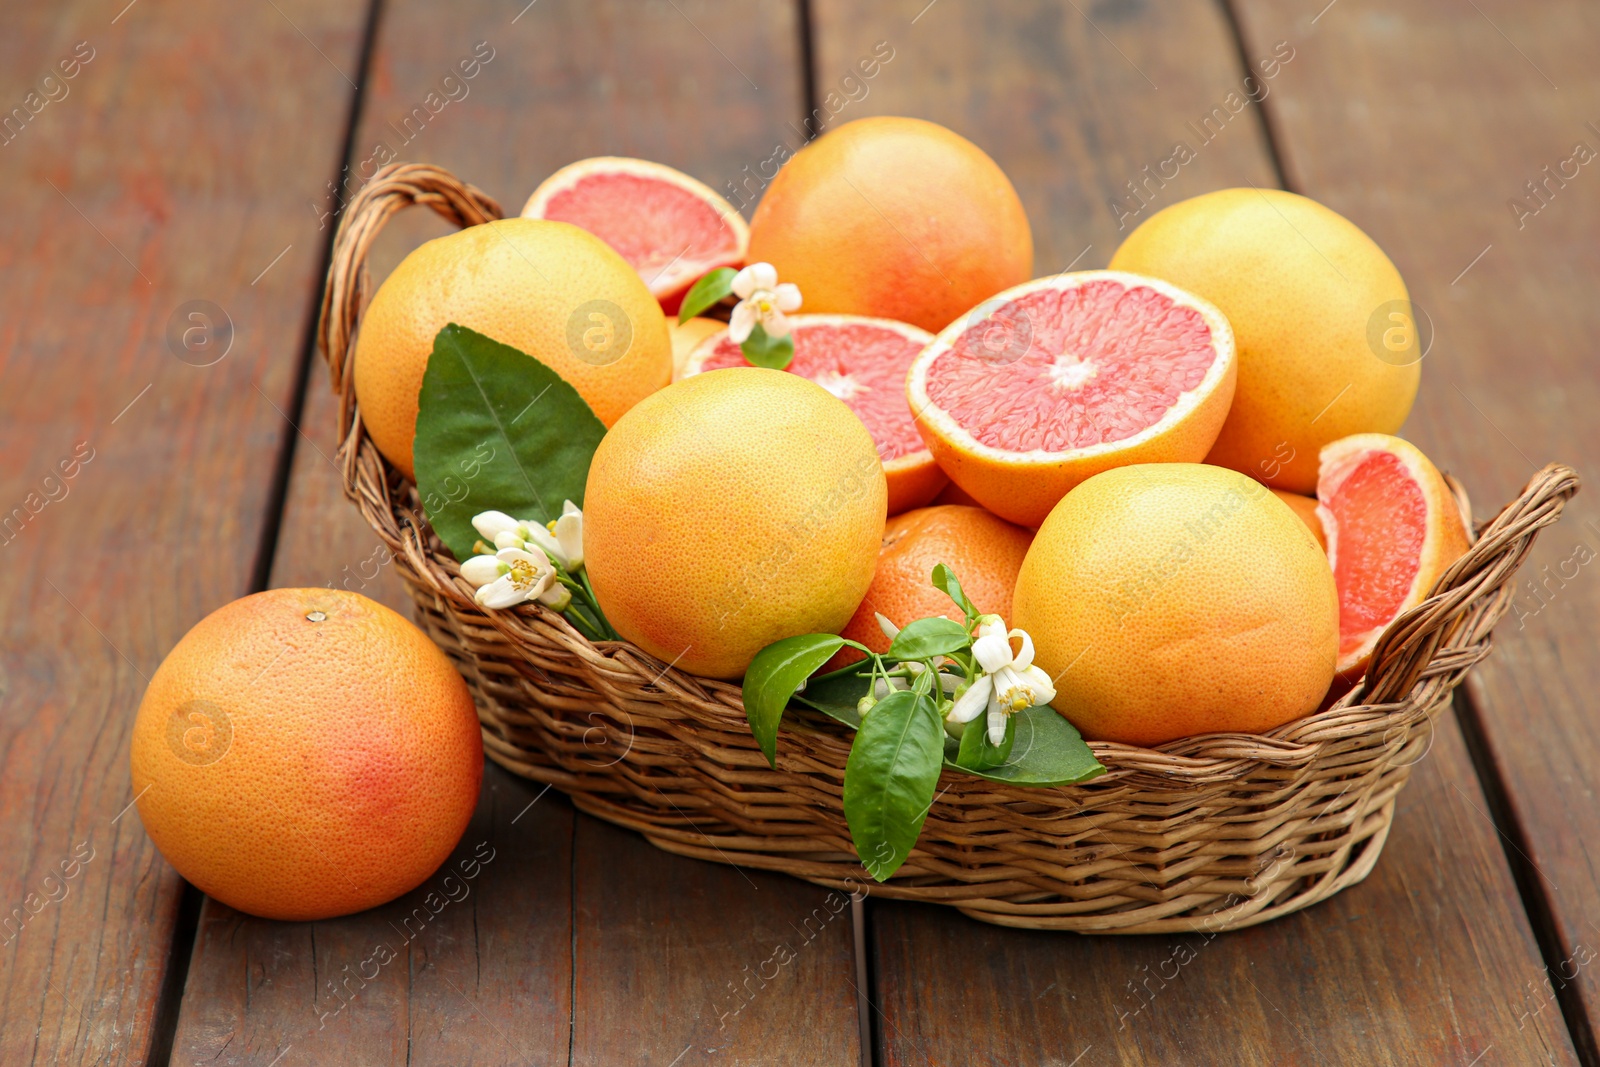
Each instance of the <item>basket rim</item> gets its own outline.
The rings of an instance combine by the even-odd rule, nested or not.
[[[1474,527],[1465,489],[1446,473],[1473,544],[1441,577],[1428,597],[1390,622],[1374,648],[1366,675],[1330,706],[1260,734],[1231,732],[1193,735],[1150,748],[1103,741],[1086,742],[1107,773],[1079,786],[1039,787],[960,775],[986,789],[1027,793],[1107,784],[1134,775],[1161,779],[1171,786],[1214,784],[1243,779],[1262,767],[1290,769],[1305,766],[1355,737],[1403,732],[1435,710],[1440,700],[1420,694],[1430,679],[1461,674],[1489,654],[1492,626],[1508,611],[1515,592],[1508,580],[1527,553],[1538,530],[1554,523],[1581,483],[1575,469],[1554,462],[1535,473],[1519,495],[1491,519]],[[560,646],[602,674],[628,676],[630,683],[743,725],[746,720],[738,684],[691,675],[626,641],[590,642],[558,614],[536,603],[493,612],[478,607],[456,561],[432,533],[411,483],[382,456],[366,434],[355,399],[351,370],[360,315],[370,284],[364,263],[372,242],[391,215],[420,203],[461,227],[502,218],[498,202],[439,167],[394,162],[379,170],[352,199],[337,234],[318,324],[318,342],[340,401],[339,461],[344,489],[389,550],[403,557],[433,591],[526,650],[531,635]],[[848,738],[848,727],[826,720],[841,738]],[[787,715],[781,733],[797,727]]]

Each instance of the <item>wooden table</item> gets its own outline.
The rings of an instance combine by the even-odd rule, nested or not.
[[[1484,517],[1550,458],[1585,465],[1600,453],[1597,272],[1600,259],[1600,8],[1580,0],[1233,1],[721,0],[277,0],[221,5],[182,0],[11,5],[0,44],[0,170],[7,208],[0,219],[0,831],[0,1064],[1045,1064],[1599,1064],[1600,750],[1597,499],[1584,494],[1532,557],[1497,650],[1442,717],[1374,875],[1329,903],[1266,926],[1223,936],[1092,938],[994,929],[939,908],[870,901],[812,933],[803,923],[827,892],[787,878],[672,857],[493,767],[461,852],[493,852],[470,892],[409,937],[397,931],[422,894],[343,920],[305,925],[261,922],[199,897],[158,855],[130,807],[127,735],[145,680],[185,629],[223,602],[266,586],[339,584],[400,606],[399,584],[336,483],[330,391],[308,340],[341,199],[389,157],[442,164],[516,208],[541,178],[573,158],[610,153],[657,158],[753,204],[779,145],[797,149],[808,129],[880,112],[927,116],[977,140],[1014,178],[1035,226],[1037,272],[1104,266],[1125,230],[1154,209],[1219,186],[1283,184],[1343,211],[1390,251],[1432,323],[1434,340],[1408,434],[1471,487]],[[411,214],[385,233],[374,266],[378,277],[443,223]],[[371,980],[353,977],[380,942],[400,956]],[[888,56],[870,80],[852,72],[873,53]],[[773,975],[767,961],[786,942],[795,958]]]

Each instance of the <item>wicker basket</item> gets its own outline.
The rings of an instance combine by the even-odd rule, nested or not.
[[[1262,922],[1327,898],[1370,873],[1386,840],[1398,792],[1430,743],[1431,722],[1469,668],[1489,653],[1490,630],[1513,600],[1512,578],[1540,529],[1555,522],[1579,483],[1571,467],[1549,465],[1493,520],[1483,525],[1471,550],[1449,569],[1430,598],[1395,621],[1378,643],[1367,679],[1332,707],[1263,735],[1219,734],[1184,739],[1152,750],[1111,743],[1090,744],[1108,773],[1084,785],[1054,788],[1018,788],[946,770],[916,848],[891,881],[874,886],[857,860],[842,812],[842,779],[851,736],[826,718],[799,713],[780,735],[777,770],[769,769],[747,725],[737,685],[685,675],[626,642],[591,644],[555,614],[531,604],[510,612],[484,612],[422,517],[414,488],[387,463],[364,434],[351,385],[352,342],[367,285],[364,264],[371,243],[391,214],[422,203],[461,227],[502,217],[495,201],[436,167],[398,164],[383,169],[351,200],[336,239],[318,334],[341,406],[342,469],[346,491],[393,554],[416,605],[419,622],[453,659],[474,691],[488,756],[510,771],[564,790],[580,810],[637,831],[666,851],[712,861],[785,872],[821,885],[954,906],[977,919],[1012,926],[1112,933],[1214,931]]]

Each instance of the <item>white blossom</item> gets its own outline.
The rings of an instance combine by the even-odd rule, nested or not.
[[[760,262],[745,267],[736,274],[732,282],[732,290],[740,299],[730,315],[729,336],[736,344],[744,344],[758,322],[770,337],[779,338],[789,335],[790,325],[784,313],[797,311],[801,307],[802,299],[799,287],[792,283],[778,284],[776,270],[770,263]]]

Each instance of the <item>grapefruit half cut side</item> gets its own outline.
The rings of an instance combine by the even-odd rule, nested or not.
[[[718,267],[743,265],[748,243],[748,225],[736,209],[710,187],[671,167],[650,161],[623,157],[597,157],[574,162],[552,174],[535,190],[522,211],[522,216],[569,222],[601,238],[633,266],[668,314],[675,313],[685,292],[704,274]]]
[[[1340,600],[1339,676],[1352,683],[1364,672],[1377,639],[1395,618],[1424,599],[1446,569],[1469,548],[1470,539],[1459,507],[1442,475],[1420,450],[1402,439],[1384,434],[1358,434],[1333,442],[1321,449],[1317,510],[1327,538],[1327,550]]]
[[[1237,370],[1233,333],[1223,314],[1207,301],[1160,280],[1121,272],[1091,271],[1042,278],[1002,292],[947,327],[914,361],[906,385],[917,428],[946,475],[982,505],[1014,523],[1037,528],[1068,490],[1101,471],[1134,463],[1202,461],[1220,431],[1234,394]]]
[[[847,315],[798,314],[789,316],[795,352],[787,370],[813,381],[849,406],[871,432],[884,467],[888,485],[888,514],[892,515],[928,504],[948,481],[919,434],[906,399],[905,384],[908,367],[934,336],[920,328],[893,320]],[[750,366],[725,329],[701,341],[690,355],[679,378],[714,369]]]

